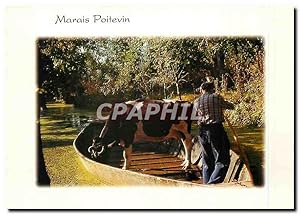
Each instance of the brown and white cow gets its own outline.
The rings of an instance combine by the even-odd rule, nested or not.
[[[181,140],[184,146],[185,152],[185,159],[182,165],[184,170],[190,168],[191,162],[192,137],[191,134],[191,121],[190,117],[192,112],[193,107],[191,103],[182,101],[178,101],[154,100],[147,99],[143,100],[128,101],[124,103],[120,103],[111,106],[111,110],[107,120],[99,136],[94,138],[92,144],[88,150],[94,157],[100,156],[104,152],[106,148],[111,146],[117,141],[124,149],[123,153],[124,161],[123,169],[128,169],[131,163],[132,144],[136,144],[142,142],[161,142],[172,139]],[[114,141],[109,137],[108,133],[114,133],[115,137]]]

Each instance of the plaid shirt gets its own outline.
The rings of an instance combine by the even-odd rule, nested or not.
[[[224,118],[223,113],[224,109],[234,109],[234,105],[231,103],[224,100],[223,97],[217,94],[213,93],[207,93],[207,92],[194,101],[194,105],[197,109],[197,113],[199,117],[198,124],[209,124],[220,123],[224,122]]]

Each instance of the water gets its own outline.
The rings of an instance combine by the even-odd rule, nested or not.
[[[43,122],[45,122],[49,121],[49,123],[59,121],[60,123],[59,122],[60,127],[64,126],[66,128],[75,128],[78,132],[82,130],[88,123],[96,119],[96,109],[95,111],[91,110],[74,108],[73,106],[69,105],[59,105],[49,104],[47,110],[42,111],[40,116],[42,125],[43,127]]]

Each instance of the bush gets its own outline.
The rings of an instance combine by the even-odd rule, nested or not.
[[[235,105],[235,109],[226,113],[231,123],[237,126],[247,126],[264,127],[264,102],[263,87],[263,83],[253,82],[246,85],[243,92],[231,91],[233,92],[228,92],[224,95],[225,99],[234,103]]]

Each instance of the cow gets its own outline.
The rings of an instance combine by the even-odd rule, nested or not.
[[[143,142],[162,142],[173,139],[182,141],[185,151],[185,159],[181,165],[184,170],[191,168],[191,151],[192,147],[191,122],[190,116],[191,116],[193,106],[192,103],[183,101],[163,100],[139,99],[140,100],[129,101],[122,103],[115,104],[110,107],[110,112],[107,117],[105,124],[101,131],[99,136],[94,137],[92,144],[88,149],[89,153],[95,158],[101,156],[106,149],[112,147],[117,141],[123,148],[124,165],[122,169],[127,170],[131,163],[132,145]],[[108,133],[114,133],[115,137],[113,141],[109,136]]]

